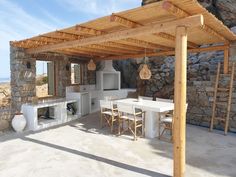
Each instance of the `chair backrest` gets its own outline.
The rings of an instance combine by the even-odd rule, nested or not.
[[[156,98],[156,101],[166,102],[171,103],[173,103],[173,100],[169,99]]]
[[[152,102],[153,98],[151,97],[141,96],[137,97],[140,98],[144,100],[151,100]]]
[[[100,100],[100,107],[103,108],[109,109],[113,109],[113,102],[111,101],[104,100]]]
[[[135,109],[132,105],[121,103],[117,103],[117,106],[118,112],[124,113],[133,114],[135,113]]]

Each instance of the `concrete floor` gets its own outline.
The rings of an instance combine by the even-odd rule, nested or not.
[[[160,177],[167,177],[172,175],[172,144],[160,141],[157,139],[139,139],[135,142],[131,140],[131,137],[124,136],[118,137],[111,135],[107,129],[99,129],[98,118],[97,114],[93,114],[85,118],[54,129],[45,130],[40,132],[19,134],[12,133],[0,137],[0,177],[106,177],[110,176],[129,177],[153,176]],[[209,133],[208,129],[192,126],[187,126],[187,156],[186,177],[236,177],[236,134],[231,134],[224,136],[218,132]]]

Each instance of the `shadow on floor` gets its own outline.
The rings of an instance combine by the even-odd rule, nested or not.
[[[236,143],[233,141],[236,137],[235,134],[230,134],[226,137],[221,135],[217,132],[211,133],[208,132],[208,129],[192,125],[188,125],[187,128],[186,161],[186,165],[187,163],[191,169],[192,167],[202,169],[214,174],[221,175],[227,175],[230,177],[235,177],[236,173],[232,166],[232,162],[235,162],[232,156],[226,151],[231,151],[234,155],[234,149],[232,152],[232,147],[236,147]],[[70,126],[74,127],[79,130],[91,133],[104,134],[110,136],[112,136],[108,128],[101,129],[99,123],[100,118],[98,113],[94,113],[94,114],[87,116],[72,124]],[[150,139],[149,144],[154,148],[153,153],[166,158],[173,159],[173,144],[161,141],[157,139]],[[222,168],[219,171],[219,165]]]
[[[158,173],[158,172],[153,171],[142,168],[119,162],[109,159],[98,156],[84,152],[83,152],[65,147],[53,144],[46,142],[41,141],[27,137],[22,137],[21,139],[25,141],[36,143],[38,144],[59,150],[69,153],[81,156],[85,158],[91,159],[94,160],[110,165],[127,170],[141,174],[154,177],[170,177],[170,176]]]

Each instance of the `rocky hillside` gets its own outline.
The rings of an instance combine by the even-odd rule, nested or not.
[[[236,0],[198,0],[201,5],[203,6],[216,16],[216,17],[224,22],[224,24],[231,28],[232,27],[236,26]],[[161,0],[143,0],[142,3],[142,5],[147,5],[145,4],[156,2]]]

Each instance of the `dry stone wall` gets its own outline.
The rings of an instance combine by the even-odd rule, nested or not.
[[[36,96],[36,84],[35,86],[36,80],[36,59],[31,57],[31,56],[26,54],[24,49],[23,48],[11,47],[10,51],[10,55],[11,83],[11,100],[12,108],[14,112],[21,111],[21,105],[28,102],[31,102],[34,97]]]
[[[206,53],[192,54],[188,55],[187,86],[187,100],[188,98],[187,122],[193,124],[203,126],[209,126],[210,120],[212,113],[212,105],[214,86],[217,67],[218,62],[223,62],[224,54],[222,50],[217,52],[210,52]],[[139,73],[139,67],[143,64],[143,60],[131,60],[115,62],[113,64],[117,69],[126,74],[122,79],[122,85],[136,85],[138,89],[139,95],[147,96],[152,97],[157,97],[168,98],[173,99],[174,95],[174,83],[175,61],[174,57],[151,57],[148,62],[147,62],[152,73],[152,76],[150,80],[144,81],[140,80],[138,74],[136,74],[136,79],[130,79],[133,73]],[[230,131],[236,131],[236,90],[234,90],[233,96],[232,109],[230,117]],[[230,62],[236,62],[236,50],[233,46],[235,45],[233,43],[230,52]],[[225,111],[226,104],[218,110],[218,114],[223,117],[225,116]],[[223,93],[220,93],[219,96],[220,101],[227,102],[227,95]],[[229,81],[229,77],[226,77],[220,82],[225,86],[228,81]],[[215,124],[218,129],[223,129],[223,124],[219,122]],[[236,88],[236,81],[234,84],[234,88]]]

